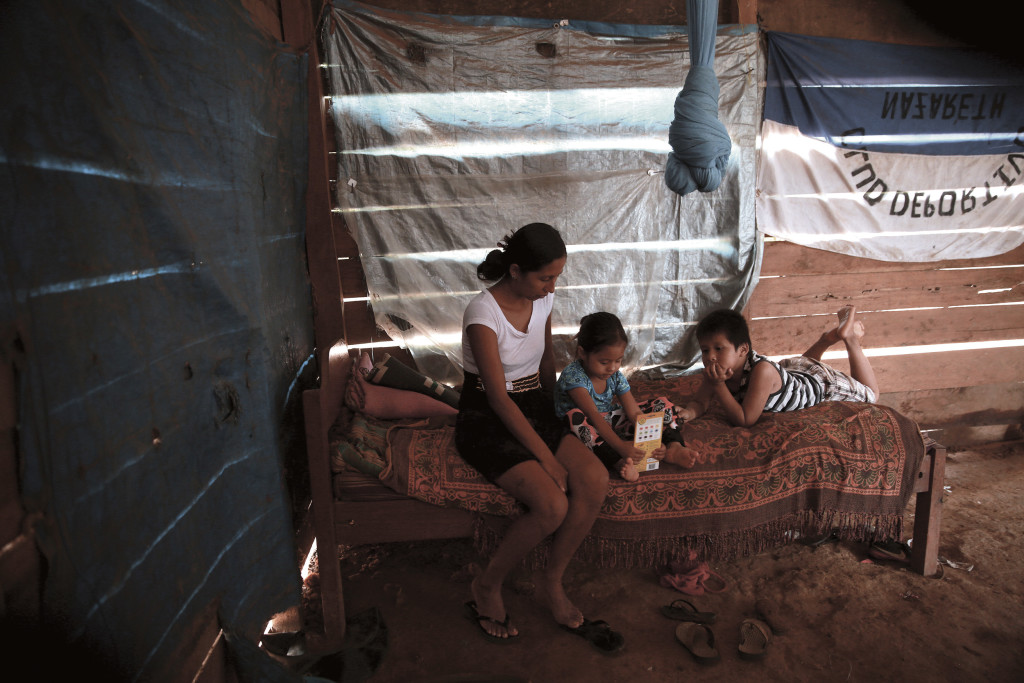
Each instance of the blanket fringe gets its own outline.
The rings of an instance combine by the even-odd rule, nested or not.
[[[696,552],[698,559],[705,561],[725,561],[756,554],[790,543],[801,536],[817,538],[833,531],[843,541],[872,543],[877,541],[902,540],[904,519],[902,515],[887,516],[855,513],[805,511],[746,529],[669,537],[625,539],[588,536],[577,551],[574,559],[603,568],[612,569],[649,568],[660,570],[673,560],[687,557],[690,551]],[[509,519],[478,515],[474,527],[474,545],[480,554],[488,558],[500,543]],[[524,568],[535,570],[544,568],[549,545],[547,540],[523,559]]]

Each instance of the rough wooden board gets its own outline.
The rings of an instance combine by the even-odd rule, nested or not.
[[[876,357],[870,358],[882,393],[978,386],[1004,383],[1008,377],[1024,377],[1024,347],[1004,348]],[[849,365],[845,358],[825,359],[829,365],[848,373]]]
[[[922,310],[908,310],[873,312],[858,311],[858,318],[863,321],[866,331],[862,343],[865,348],[922,346],[939,344],[984,342],[996,340],[1024,339],[1024,301],[1020,305],[993,307],[932,308]],[[837,319],[834,313],[820,315],[796,315],[772,318],[755,318],[750,321],[750,331],[755,350],[768,355],[792,355],[801,353],[811,346],[822,333],[836,325]],[[843,350],[842,344],[837,344],[832,350]]]
[[[977,386],[895,392],[883,392],[879,402],[895,409],[919,423],[922,427],[944,429],[1017,424],[1024,423],[1024,381],[1013,381]]]
[[[777,240],[766,240],[761,272],[763,276],[789,275],[796,273],[804,275],[830,275],[834,273],[859,273],[904,272],[964,268],[977,269],[1024,264],[1024,245],[1004,254],[984,259],[967,259],[932,262],[889,262],[845,255]]]
[[[866,310],[881,310],[1020,302],[1024,297],[1024,266],[1016,268],[891,272],[880,272],[869,276],[862,273],[834,273],[826,275],[794,275],[776,278],[761,278],[751,297],[747,309],[753,317],[801,314],[831,314],[842,305],[853,304]]]

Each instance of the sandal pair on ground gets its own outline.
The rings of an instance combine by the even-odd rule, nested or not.
[[[676,638],[692,655],[701,664],[711,664],[720,660],[720,654],[715,642],[715,637],[710,625],[716,621],[716,613],[699,611],[691,602],[681,599],[677,599],[669,605],[661,607],[663,616],[684,622],[677,626],[675,633]],[[740,638],[738,649],[740,657],[747,660],[758,660],[763,658],[774,637],[774,631],[766,619],[775,617],[777,612],[773,603],[759,600],[756,607],[759,618],[744,619],[740,625]]]
[[[660,582],[663,586],[691,596],[699,596],[709,593],[720,593],[725,591],[727,587],[725,580],[710,568],[707,562],[697,560],[697,555],[695,551],[690,551],[687,558],[672,561],[660,578]]]
[[[607,654],[612,654],[622,650],[625,645],[624,637],[619,633],[613,630],[605,621],[584,619],[580,625],[574,628],[563,624],[559,624],[560,628],[581,637],[590,643],[601,652]],[[476,623],[481,633],[491,642],[506,643],[516,640],[518,636],[501,637],[490,634],[484,627],[484,623],[489,623],[502,627],[507,633],[510,623],[510,615],[506,613],[505,621],[500,621],[480,614],[474,600],[464,603],[467,618]]]

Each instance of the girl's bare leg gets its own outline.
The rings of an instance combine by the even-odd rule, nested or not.
[[[571,601],[565,592],[563,582],[564,573],[577,548],[590,531],[608,492],[608,472],[604,466],[583,443],[573,436],[566,436],[561,442],[555,454],[557,458],[568,471],[568,510],[562,523],[555,533],[551,545],[546,567],[542,575],[543,592],[556,623],[575,628],[583,622],[583,614]]]
[[[511,637],[519,633],[511,623],[507,630],[500,625],[507,615],[502,596],[502,586],[508,574],[535,547],[562,525],[569,508],[569,501],[551,478],[535,460],[518,464],[496,480],[498,485],[527,506],[527,512],[511,524],[484,571],[471,583],[471,592],[480,615],[489,617],[499,623],[481,621],[480,625],[490,634],[499,637]]]

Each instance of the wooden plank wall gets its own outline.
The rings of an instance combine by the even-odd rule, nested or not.
[[[879,381],[882,402],[917,420],[922,427],[941,429],[947,445],[1019,437],[1019,425],[1024,419],[1024,288],[1024,246],[994,258],[924,263],[892,263],[841,255],[769,239],[765,245],[761,279],[743,313],[750,319],[755,348],[769,355],[794,355],[806,349],[834,320],[833,314],[842,305],[855,303],[867,330],[864,343]],[[848,371],[845,358],[828,359],[831,364]]]

